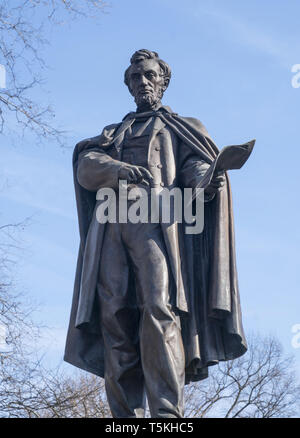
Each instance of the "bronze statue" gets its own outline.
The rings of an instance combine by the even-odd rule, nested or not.
[[[76,145],[73,157],[74,175],[80,234],[80,243],[71,315],[64,359],[74,365],[104,378],[108,400],[113,417],[143,417],[146,396],[152,417],[182,418],[184,414],[183,385],[208,377],[208,367],[220,361],[233,359],[245,353],[247,348],[242,325],[235,258],[234,235],[230,186],[226,170],[241,167],[251,152],[255,141],[239,146],[228,147],[222,155],[199,120],[180,116],[160,102],[170,80],[171,70],[155,51],[139,50],[132,56],[130,65],[125,74],[125,82],[137,105],[137,110],[126,115],[122,122],[106,126],[101,135],[82,141]],[[118,220],[114,222],[100,223],[97,217],[97,209],[103,201],[97,194],[101,188],[113,189],[117,199],[121,180],[133,187],[143,187],[147,193],[152,189],[159,193],[163,189],[203,187],[204,191],[204,230],[198,234],[185,233],[185,224],[171,219],[168,223],[147,221],[134,223]]]

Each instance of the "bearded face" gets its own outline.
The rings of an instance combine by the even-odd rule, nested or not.
[[[156,106],[157,103],[160,102],[162,95],[162,90],[158,91],[160,92],[156,92],[153,90],[147,90],[147,91],[139,93],[135,96],[135,102],[138,108],[142,109],[140,108],[150,109]]]
[[[160,101],[165,90],[164,78],[161,71],[160,65],[153,59],[146,59],[132,65],[130,70],[129,81],[129,87],[132,94],[133,95],[139,111],[153,109]]]

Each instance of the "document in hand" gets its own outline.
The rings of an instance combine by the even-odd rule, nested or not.
[[[238,145],[226,146],[221,150],[216,158],[212,163],[197,186],[196,188],[204,188],[208,187],[214,175],[215,175],[219,172],[236,169],[240,169],[245,163],[248,159],[253,149],[256,140],[252,140],[244,144]],[[196,190],[195,192],[192,199],[195,199],[196,195]]]

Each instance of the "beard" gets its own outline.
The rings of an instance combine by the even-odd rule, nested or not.
[[[162,97],[162,90],[158,90],[160,91],[156,93],[152,92],[151,94],[150,92],[145,94],[138,94],[135,98],[135,102],[138,108],[138,109],[149,110],[154,108],[160,101]]]

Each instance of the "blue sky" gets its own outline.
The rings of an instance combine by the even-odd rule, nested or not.
[[[97,22],[82,19],[56,28],[49,35],[50,45],[43,49],[43,56],[51,68],[43,73],[46,79],[43,91],[35,92],[40,101],[50,101],[55,109],[57,122],[69,131],[64,148],[53,143],[37,144],[30,134],[21,139],[0,137],[2,159],[0,164],[1,204],[1,224],[32,216],[31,225],[22,233],[23,247],[16,274],[16,288],[25,291],[41,304],[36,318],[50,327],[40,344],[47,345],[49,361],[58,362],[62,357],[69,315],[79,239],[71,167],[72,149],[77,141],[100,133],[104,125],[120,121],[125,114],[134,109],[134,103],[123,82],[123,74],[134,51],[143,47],[157,51],[172,67],[172,79],[163,101],[179,114],[200,119],[220,148],[229,144],[238,144],[256,137],[257,141],[252,157],[242,170],[231,172],[234,206],[238,268],[244,325],[246,330],[278,335],[287,352],[294,354],[300,367],[300,349],[291,348],[292,326],[300,323],[299,256],[300,239],[299,234],[300,211],[298,203],[299,167],[299,126],[300,90],[292,87],[292,65],[300,63],[299,0],[272,0],[245,2],[234,0],[180,1],[176,0],[122,1],[112,0],[110,6]]]

